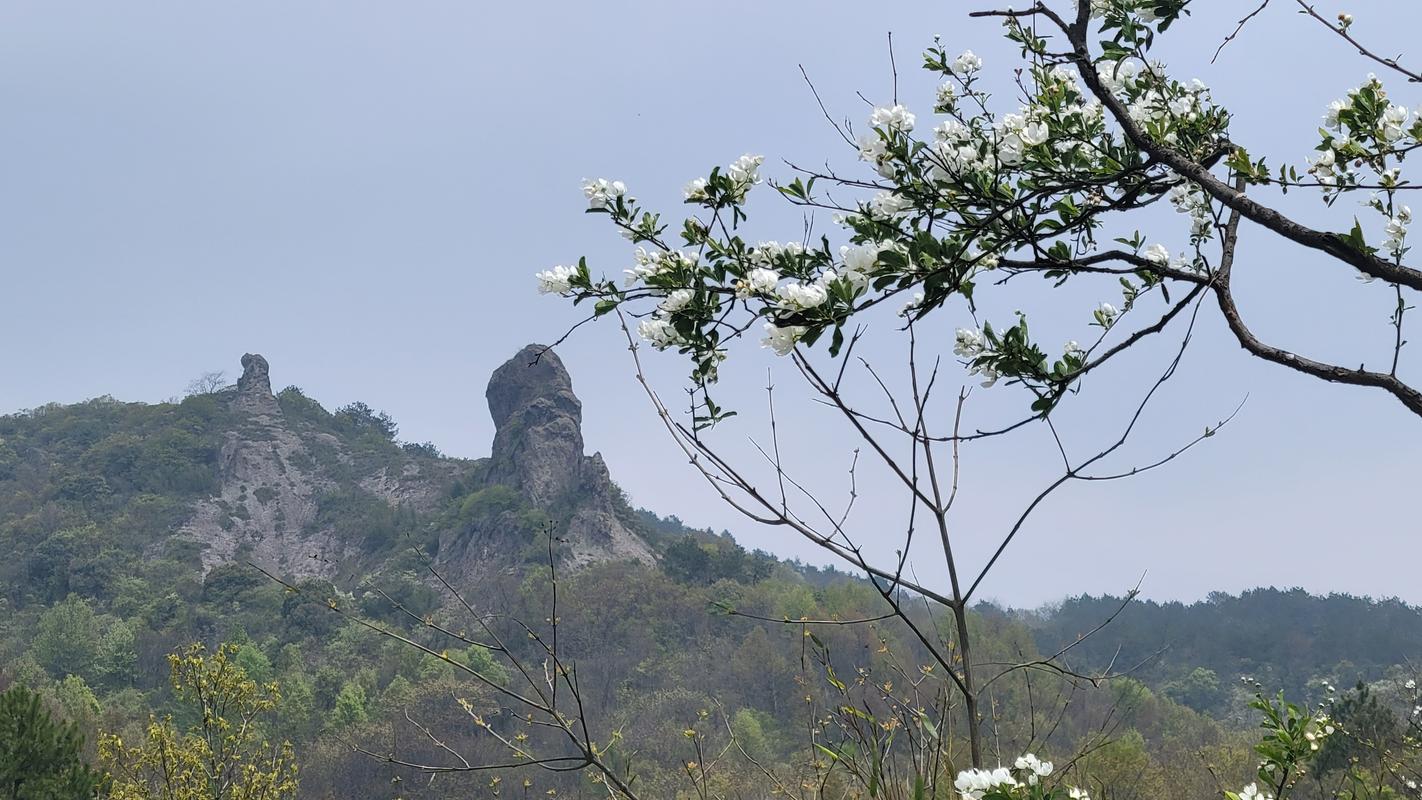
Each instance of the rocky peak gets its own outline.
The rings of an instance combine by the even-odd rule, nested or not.
[[[491,377],[485,394],[496,429],[502,429],[528,406],[546,403],[572,419],[575,424],[581,424],[581,403],[573,392],[571,378],[559,357],[547,346],[532,344],[526,346],[496,370]]]
[[[534,344],[526,346],[494,372],[487,387],[486,396],[496,429],[492,450],[491,479],[523,491],[536,505],[547,506],[578,485],[584,445],[581,433],[581,403],[573,393],[571,379],[560,359],[546,347]]]
[[[571,378],[558,356],[545,346],[534,344],[526,346],[493,373],[485,393],[496,429],[487,480],[514,488],[543,510],[563,509],[567,514],[562,532],[575,562],[582,563],[609,558],[630,558],[650,562],[654,559],[647,544],[625,526],[617,516],[617,490],[600,455],[585,456],[581,431],[582,405],[573,392]]]
[[[255,414],[280,414],[280,407],[271,389],[269,374],[269,364],[262,355],[249,353],[242,356],[241,363],[244,371],[237,382],[237,393],[233,407]]]

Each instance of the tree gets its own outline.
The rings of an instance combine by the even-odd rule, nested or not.
[[[1335,724],[1344,734],[1328,738],[1317,757],[1317,768],[1325,773],[1347,768],[1357,763],[1377,759],[1376,766],[1385,770],[1386,762],[1378,758],[1386,753],[1399,750],[1405,745],[1402,740],[1403,726],[1396,713],[1390,708],[1362,681],[1331,705],[1331,715]]]
[[[1197,667],[1188,674],[1179,680],[1169,682],[1162,687],[1163,693],[1180,703],[1198,711],[1207,711],[1215,706],[1222,697],[1220,682],[1217,673],[1205,667]]]
[[[332,717],[332,725],[338,729],[342,729],[365,722],[368,718],[366,693],[362,685],[356,681],[347,681],[341,688],[336,697]]]
[[[1421,416],[1422,395],[1399,375],[1410,292],[1422,290],[1422,271],[1406,265],[1409,210],[1403,202],[1402,158],[1422,144],[1422,120],[1388,99],[1381,80],[1373,77],[1330,108],[1311,166],[1274,169],[1231,137],[1230,115],[1201,83],[1177,80],[1149,53],[1190,8],[1188,0],[1042,1],[1023,9],[976,12],[972,17],[996,19],[1024,56],[1018,78],[1022,107],[1006,112],[984,89],[983,60],[969,50],[953,56],[937,39],[923,53],[923,66],[941,81],[930,106],[941,118],[930,139],[914,136],[919,118],[895,98],[870,113],[867,132],[855,141],[842,126],[835,129],[872,174],[854,175],[833,168],[804,169],[772,187],[808,214],[829,212],[841,231],[839,248],[811,222],[785,242],[750,239],[747,196],[761,182],[762,156],[747,155],[688,184],[683,195],[693,214],[674,225],[638,204],[622,182],[600,179],[584,183],[589,212],[604,215],[636,248],[623,282],[595,276],[584,259],[537,274],[540,291],[592,303],[591,318],[614,314],[623,324],[639,377],[660,420],[716,493],[753,520],[791,530],[859,568],[875,585],[898,618],[929,651],[961,702],[975,768],[983,768],[981,691],[1013,670],[1042,668],[1054,658],[975,676],[967,605],[1029,518],[1063,484],[1118,480],[1163,465],[1214,433],[1233,416],[1223,414],[1198,437],[1143,463],[1107,468],[1180,363],[1208,298],[1237,343],[1256,357],[1331,382],[1381,389]],[[711,396],[738,339],[759,328],[763,346],[788,359],[819,401],[838,412],[858,447],[888,472],[909,498],[897,563],[868,562],[859,543],[881,533],[882,519],[854,525],[855,493],[834,502],[811,493],[785,466],[775,428],[774,385],[767,385],[770,438],[757,446],[769,467],[760,476],[733,462],[712,442],[710,430],[736,413]],[[1393,341],[1382,366],[1367,367],[1365,356],[1328,364],[1267,342],[1250,329],[1231,289],[1240,240],[1248,234],[1277,239],[1352,275],[1388,283]],[[1047,428],[1050,459],[1060,456],[1062,471],[1023,509],[1010,509],[992,557],[970,568],[960,560],[962,535],[950,519],[959,488],[960,450],[1036,427]],[[1119,411],[1120,435],[1083,450],[1062,433],[1060,408],[1086,394],[1085,377],[1115,366],[1167,330],[1175,334],[1159,370],[1142,382],[1139,402]],[[1058,349],[1042,346],[1021,311],[993,326],[980,307],[1028,308],[1035,295],[1015,289],[1032,274],[1058,287],[1105,279],[1122,298],[1078,313],[1079,338]],[[936,347],[945,313],[973,320],[952,334],[952,355],[989,390],[1019,392],[1024,410],[1017,417],[973,425],[966,387],[949,403],[932,403],[951,357]],[[646,380],[629,319],[646,346],[678,352],[690,365],[691,419],[681,423]],[[848,382],[866,328],[888,323],[904,332],[907,370],[900,378],[866,361],[868,391],[883,390],[878,409]],[[1368,223],[1346,217],[1320,229],[1284,215],[1267,195],[1292,190],[1316,193],[1329,208],[1342,197],[1367,193]],[[904,577],[916,525],[926,525],[942,546],[942,569],[935,582]],[[951,641],[903,611],[904,596],[929,601],[951,619]],[[1351,17],[1331,23],[1298,0],[1301,9],[1394,74],[1417,77],[1395,61],[1375,56],[1348,34]],[[1134,228],[1161,228],[1153,208],[1171,207],[1189,221],[1177,231],[1146,236]],[[1046,300],[1059,308],[1068,294]]]
[[[119,688],[129,685],[134,678],[137,660],[136,639],[133,628],[121,619],[113,622],[100,638],[96,648],[93,669],[96,680],[102,685],[112,688]]]
[[[36,660],[57,678],[72,674],[87,675],[91,672],[98,649],[100,637],[96,616],[86,600],[72,594],[63,601],[46,610],[39,619],[38,628],[31,650]]]
[[[262,724],[274,715],[282,698],[275,684],[260,685],[248,677],[235,662],[237,647],[226,644],[209,653],[204,646],[197,644],[169,656],[170,680],[177,696],[195,711],[198,721],[187,731],[179,731],[171,716],[150,719],[142,741],[127,745],[119,735],[105,735],[100,741],[100,757],[113,778],[113,800],[146,800],[152,796],[176,800],[280,800],[297,796],[297,767],[290,742],[274,743],[262,734]]]
[[[217,393],[232,386],[231,382],[227,379],[225,371],[207,371],[190,381],[186,388],[185,396],[191,396]]]
[[[943,119],[930,142],[913,136],[918,117],[898,103],[877,108],[858,143],[839,131],[876,174],[862,178],[805,169],[775,189],[800,207],[834,212],[850,241],[836,253],[825,236],[819,242],[751,245],[740,236],[747,194],[760,181],[761,157],[747,156],[686,186],[686,202],[704,213],[681,224],[676,244],[658,215],[642,209],[619,181],[590,181],[584,188],[593,212],[605,214],[641,248],[625,287],[591,276],[585,262],[539,273],[540,290],[597,301],[596,315],[625,307],[643,318],[638,332],[657,349],[677,348],[692,359],[699,387],[712,382],[729,343],[763,320],[767,345],[783,355],[832,334],[831,353],[843,346],[845,327],[892,299],[908,300],[905,317],[915,322],[959,300],[973,311],[985,292],[1022,275],[1042,275],[1056,286],[1101,276],[1120,285],[1122,306],[1104,303],[1085,316],[1097,330],[1085,346],[1073,343],[1053,356],[1031,336],[1023,314],[1006,325],[965,328],[959,331],[957,353],[973,373],[1029,389],[1034,412],[1046,414],[1086,376],[1178,320],[1193,321],[1198,300],[1213,297],[1223,323],[1246,351],[1263,359],[1327,381],[1381,389],[1422,415],[1422,394],[1398,375],[1410,294],[1422,288],[1422,270],[1406,264],[1409,210],[1401,160],[1422,144],[1422,120],[1388,97],[1381,78],[1372,77],[1327,108],[1314,160],[1273,170],[1230,135],[1231,113],[1216,103],[1203,83],[1178,81],[1148,54],[1171,25],[1189,12],[1189,0],[1100,0],[1089,3],[1037,3],[1025,10],[981,11],[971,17],[999,18],[1024,55],[1021,109],[1001,114],[982,87],[983,60],[969,51],[954,57],[937,41],[924,53],[924,67],[945,79],[931,105]],[[1381,367],[1356,366],[1366,357],[1329,364],[1263,341],[1250,329],[1231,289],[1237,249],[1246,233],[1271,237],[1361,278],[1388,283],[1393,343]],[[1368,222],[1341,213],[1330,228],[1312,228],[1269,205],[1289,189],[1316,194],[1330,208],[1341,198],[1363,194]],[[1148,237],[1130,228],[1153,220],[1146,209],[1168,204],[1188,218],[1187,232]],[[1362,53],[1408,81],[1417,74],[1358,45]],[[1158,296],[1163,308],[1127,334],[1128,323]],[[1314,13],[1319,22],[1346,39],[1351,21],[1331,23]],[[825,185],[841,190],[843,200],[815,190]],[[702,406],[706,421],[716,420],[715,406]],[[1164,243],[1184,237],[1187,248]]]
[[[74,723],[55,720],[43,705],[39,694],[20,686],[15,686],[0,694],[0,797],[9,800],[74,800],[97,797],[103,783],[103,774],[94,770],[82,761],[83,739]]]
[[[337,410],[335,415],[337,419],[357,432],[371,432],[384,439],[393,441],[398,433],[398,424],[385,412],[376,412],[363,402],[357,401]]]

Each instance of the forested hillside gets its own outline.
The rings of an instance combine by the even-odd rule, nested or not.
[[[125,403],[106,397],[70,406],[48,406],[0,418],[0,685],[30,685],[85,733],[90,755],[100,730],[136,738],[150,712],[188,714],[169,691],[165,658],[192,642],[236,644],[235,661],[249,677],[280,687],[271,733],[293,741],[305,797],[462,797],[499,788],[486,774],[430,776],[351,750],[355,746],[404,761],[449,764],[442,744],[496,764],[507,755],[500,741],[469,721],[472,713],[501,727],[518,721],[497,692],[472,682],[455,666],[469,665],[498,682],[515,681],[516,663],[540,665],[539,643],[554,628],[561,658],[575,664],[587,719],[602,738],[616,741],[650,797],[673,797],[693,746],[722,747],[730,738],[761,764],[794,764],[828,735],[826,708],[878,704],[930,662],[903,624],[883,618],[884,600],[870,584],[837,572],[783,562],[729,538],[628,506],[599,457],[583,454],[580,406],[557,356],[530,346],[494,374],[488,396],[498,432],[489,459],[443,457],[433,445],[401,443],[395,421],[357,402],[331,412],[294,386],[272,394],[265,359],[248,355],[238,386],[199,392],[172,404]],[[1402,704],[1408,657],[1422,646],[1422,613],[1401,603],[1265,589],[1188,604],[1136,601],[1064,658],[1082,679],[1052,685],[1047,677],[1003,680],[988,725],[1003,751],[1070,752],[1089,742],[1094,774],[1115,776],[1145,797],[1166,784],[1209,795],[1220,776],[1239,781],[1253,769],[1242,675],[1314,700],[1364,679],[1391,705]],[[1120,610],[1120,599],[1081,597],[1036,612],[977,606],[975,661],[1011,665],[1058,651]],[[594,796],[599,790],[577,774],[535,774],[535,789]],[[462,633],[481,614],[515,644],[502,656]],[[754,787],[755,775],[724,777],[726,791]],[[1091,676],[1123,675],[1094,686]]]

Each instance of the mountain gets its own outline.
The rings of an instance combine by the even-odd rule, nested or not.
[[[70,407],[47,406],[0,420],[0,507],[12,552],[29,553],[27,572],[51,577],[50,600],[84,585],[82,562],[94,553],[69,552],[53,535],[93,525],[123,533],[110,543],[115,568],[133,556],[193,564],[198,578],[223,565],[249,562],[289,578],[350,579],[378,571],[394,552],[413,542],[429,549],[448,576],[467,586],[491,571],[517,568],[546,519],[556,524],[563,557],[574,567],[607,560],[655,561],[654,548],[636,531],[642,525],[612,482],[600,455],[584,455],[580,407],[565,367],[550,349],[530,344],[492,374],[486,396],[497,428],[490,458],[471,460],[442,457],[433,447],[397,444],[395,423],[359,402],[330,413],[294,386],[273,394],[266,358],[245,354],[236,386],[169,404],[128,404],[104,398]],[[30,581],[12,580],[12,592]]]
[[[471,731],[455,697],[498,712],[497,698],[460,680],[446,665],[329,612],[332,600],[427,647],[487,663],[489,651],[431,632],[419,620],[435,617],[457,630],[468,622],[424,567],[430,562],[483,614],[504,624],[527,664],[542,658],[515,621],[559,625],[559,651],[576,666],[588,713],[602,732],[618,731],[652,796],[677,796],[689,724],[716,708],[766,762],[788,764],[803,756],[807,704],[840,703],[825,676],[855,676],[856,692],[914,675],[927,657],[905,625],[882,620],[884,601],[866,581],[748,551],[731,538],[629,506],[598,455],[584,453],[581,407],[567,371],[552,350],[530,344],[492,374],[485,394],[496,431],[487,459],[449,458],[432,445],[400,442],[395,421],[359,402],[329,411],[294,385],[273,393],[267,359],[248,353],[237,384],[154,405],[102,398],[72,405],[50,405],[0,417],[0,689],[17,682],[38,688],[90,734],[102,729],[139,737],[149,713],[181,713],[165,682],[165,655],[192,641],[237,643],[242,669],[282,687],[279,732],[297,743],[305,797],[375,798],[398,777],[409,797],[450,798],[474,795],[478,779],[431,781],[351,753],[349,741],[414,748],[407,712],[482,759],[507,755]],[[1027,613],[980,604],[973,609],[974,654],[985,665],[1023,662],[1067,648],[1076,670],[1131,669],[1130,678],[1103,686],[1072,686],[1044,741],[1037,717],[990,719],[993,737],[1007,753],[1022,745],[1060,754],[1108,727],[1129,745],[1122,757],[1134,773],[1207,797],[1215,779],[1201,752],[1241,778],[1253,769],[1241,672],[1301,699],[1318,700],[1325,680],[1342,688],[1363,679],[1399,708],[1422,641],[1422,611],[1398,602],[1260,589],[1192,604],[1135,602],[1104,630],[1072,646],[1121,606],[1118,599],[1082,597]],[[1046,698],[1046,673],[1024,685],[1006,679],[993,687],[1001,708],[1020,710]],[[550,527],[557,544],[560,605],[552,612],[546,564]],[[538,789],[576,798],[586,786],[568,776],[540,779]],[[250,567],[249,561],[301,588],[291,593]],[[867,624],[801,625],[799,619],[865,620]],[[942,621],[914,605],[922,631]]]

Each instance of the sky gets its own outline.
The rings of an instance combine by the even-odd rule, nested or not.
[[[267,356],[275,386],[298,385],[330,409],[358,399],[395,417],[406,441],[431,441],[453,456],[486,456],[493,431],[482,393],[490,372],[527,342],[552,342],[581,317],[566,303],[536,294],[533,272],[586,255],[595,271],[617,274],[631,262],[627,244],[583,208],[582,178],[620,177],[648,205],[676,215],[683,183],[745,152],[766,154],[765,175],[790,177],[786,161],[854,167],[799,73],[803,65],[833,115],[862,125],[870,101],[888,102],[895,83],[885,42],[894,34],[900,98],[926,118],[934,84],[916,56],[939,33],[949,49],[983,54],[990,83],[1009,104],[1016,54],[994,24],[969,20],[962,2],[530,3],[246,2],[13,0],[0,6],[0,376],[0,413],[103,395],[152,403],[178,396],[197,374],[222,369],[235,378],[244,351]],[[1422,601],[1415,574],[1422,422],[1380,392],[1331,386],[1246,357],[1207,308],[1185,360],[1117,466],[1153,461],[1244,404],[1226,430],[1165,468],[1131,480],[1071,486],[1041,506],[983,585],[983,596],[1019,606],[1140,586],[1147,597],[1188,600],[1268,584]],[[1259,155],[1300,164],[1313,146],[1323,106],[1365,78],[1371,67],[1278,1],[1212,64],[1209,58],[1239,16],[1235,5],[1204,0],[1158,49],[1180,78],[1199,76],[1235,114],[1234,137]],[[814,546],[744,520],[717,498],[655,423],[615,324],[585,326],[559,348],[584,405],[586,439],[636,504],[700,527],[730,529],[744,545],[823,564]],[[1322,358],[1380,363],[1389,351],[1389,291],[1246,228],[1235,283],[1250,324],[1272,340]],[[752,439],[765,442],[764,386],[774,380],[787,465],[825,497],[843,499],[855,441],[840,421],[812,402],[787,363],[753,345],[736,350],[720,397],[745,413],[716,434],[736,462],[758,467]],[[965,565],[980,565],[1028,501],[1053,477],[1055,447],[1041,431],[965,453],[953,531]],[[1082,453],[1107,441],[1169,354],[1153,346],[1093,383],[1062,415],[1069,446]],[[862,466],[853,535],[880,562],[899,548],[905,500],[880,468]],[[1057,338],[1085,338],[1086,311],[1113,291],[1100,284],[983,302],[1000,319],[1020,303]],[[1384,52],[1406,52],[1422,7],[1401,1],[1355,7],[1355,32]],[[750,238],[795,239],[802,217],[762,189]],[[1026,405],[1011,389],[976,390],[967,406],[971,421],[1002,419]],[[903,367],[891,320],[876,321],[865,349],[887,373]],[[646,354],[654,385],[675,399],[685,367],[671,354]],[[1339,228],[1352,214],[1291,195],[1282,205],[1311,223]],[[1186,222],[1169,214],[1145,217],[1158,239],[1183,248]],[[942,559],[918,546],[911,563],[922,582],[942,585]],[[1396,99],[1415,108],[1422,93],[1393,81]],[[950,363],[945,398],[971,380]],[[940,342],[964,319],[945,309]]]

